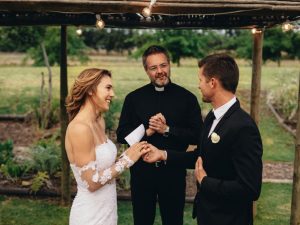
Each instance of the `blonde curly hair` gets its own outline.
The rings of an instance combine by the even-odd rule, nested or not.
[[[92,91],[94,94],[96,91],[96,89],[101,80],[104,76],[107,76],[111,77],[111,72],[107,70],[103,69],[91,68],[90,69],[86,69],[79,74],[74,83],[66,99],[66,109],[69,117],[69,121],[72,121],[79,111],[81,106],[83,105],[88,95],[88,93]]]

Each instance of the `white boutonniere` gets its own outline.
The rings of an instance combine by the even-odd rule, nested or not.
[[[219,142],[220,141],[220,137],[217,133],[213,132],[211,135],[211,140],[213,144],[214,142],[214,144]]]

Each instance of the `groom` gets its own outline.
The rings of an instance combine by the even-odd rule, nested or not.
[[[238,67],[234,59],[227,55],[223,54],[215,54],[206,57],[199,62],[199,88],[202,94],[204,102],[211,103],[213,109],[207,116],[204,122],[204,128],[199,146],[200,154],[195,166],[195,174],[197,181],[198,190],[195,199],[193,217],[197,217],[197,221],[198,225],[253,225],[253,218],[252,207],[253,201],[257,200],[260,194],[262,179],[262,144],[259,131],[255,123],[252,119],[245,111],[240,108],[240,104],[235,95],[236,90],[239,78],[239,72]],[[163,157],[162,151],[153,146],[149,145],[152,151],[143,159],[149,162],[158,158],[174,163],[174,157],[169,153],[167,157]],[[185,161],[191,157],[187,154],[182,154],[181,160]],[[177,162],[181,161],[177,158]]]

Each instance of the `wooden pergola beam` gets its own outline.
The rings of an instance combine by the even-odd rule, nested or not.
[[[300,17],[300,1],[294,0],[289,1],[285,0],[235,0],[231,1],[227,0],[157,0],[152,9],[152,15],[149,20],[140,15],[143,8],[149,5],[150,0],[130,1],[110,0],[112,1],[89,0],[85,1],[77,0],[58,0],[54,1],[40,0],[0,0],[0,26],[28,25],[84,25],[89,26],[95,24],[95,14],[100,14],[106,23],[106,27],[143,28],[221,28],[235,28],[271,27],[284,22],[298,20]]]
[[[192,1],[166,0],[158,0],[154,6],[153,13],[162,14],[189,14],[193,13],[202,14],[213,12],[222,12],[250,10],[268,10],[274,12],[278,11],[280,13],[288,11],[291,13],[299,13],[300,9],[300,2],[295,0],[291,1],[277,0],[270,1],[264,0],[260,1],[258,0],[248,1],[240,0],[230,1],[226,0],[204,1],[200,1],[196,0]],[[144,7],[149,5],[149,1],[103,1],[91,0],[87,1],[75,0],[59,0],[55,1],[37,0],[31,0],[27,1],[21,0],[0,0],[0,10],[16,11],[57,12],[61,12],[68,13],[66,12],[81,13],[87,12],[100,13],[134,13],[141,12]]]
[[[171,16],[163,15],[154,15],[149,19],[148,19],[136,14],[101,14],[102,19],[105,21],[106,27],[138,28],[205,28],[224,29],[224,27],[231,28],[242,28],[265,27],[271,27],[277,24],[280,24],[286,21],[292,21],[298,18],[290,15],[261,15],[257,16],[237,15],[192,15],[194,14],[186,15],[175,15]],[[90,13],[49,13],[27,12],[0,12],[0,26],[7,26],[50,25],[57,25],[94,26],[96,21],[96,14]]]

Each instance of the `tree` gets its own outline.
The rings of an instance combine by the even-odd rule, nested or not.
[[[276,61],[278,64],[279,67],[280,65],[281,60],[282,56],[282,52],[285,51],[286,53],[291,46],[288,33],[286,33],[282,32],[281,27],[271,29],[267,29],[264,34],[263,56],[264,61],[268,60]]]
[[[220,37],[217,33],[213,32],[208,32],[202,31],[200,34],[198,31],[190,30],[162,30],[160,31],[154,31],[146,32],[143,34],[135,36],[135,42],[138,48],[133,55],[135,58],[140,57],[146,48],[153,44],[159,44],[165,47],[169,52],[171,57],[171,61],[179,66],[181,58],[186,57],[191,57],[198,58],[202,57],[210,52],[215,49],[211,46],[216,46],[216,43],[220,43]]]
[[[126,50],[130,53],[133,48],[134,48],[135,44],[132,38],[133,34],[136,32],[130,29],[113,29],[109,28],[101,30],[92,28],[94,29],[85,29],[82,34],[83,38],[85,44],[90,47],[98,50],[102,49],[106,50],[107,54],[108,54],[112,51],[114,51],[122,53]]]
[[[252,38],[251,34],[248,30],[244,30],[242,31],[236,31],[234,36],[231,36],[229,39],[230,46],[232,50],[236,50],[236,53],[238,57],[248,59],[252,59]]]
[[[45,27],[39,26],[27,26],[25,27],[1,27],[0,30],[0,51],[7,52],[25,52],[30,48],[33,46],[38,46],[40,43],[41,38],[45,35],[46,29]]]
[[[289,49],[287,51],[290,57],[292,58],[296,58],[300,59],[300,32],[292,31],[289,32],[291,44]]]
[[[263,61],[265,62],[268,60],[276,61],[280,67],[280,62],[282,57],[282,53],[285,52],[289,55],[296,57],[299,55],[299,46],[300,48],[299,40],[300,38],[296,35],[293,36],[291,32],[285,32],[287,33],[282,32],[281,28],[277,27],[278,28],[266,29],[264,33],[263,56]],[[252,55],[252,49],[251,32],[247,31],[236,32],[236,36],[231,37],[231,46],[232,48],[236,47],[236,51],[238,56],[242,58],[251,59]]]
[[[51,66],[55,64],[60,64],[60,29],[57,27],[47,27],[46,31],[44,35],[40,40],[44,43],[45,49],[47,50],[49,63]],[[86,62],[89,58],[83,52],[86,47],[82,40],[76,33],[74,27],[70,27],[68,30],[67,47],[68,45],[68,54],[71,58],[75,58],[82,62]],[[42,50],[39,43],[38,45],[32,47],[28,50],[28,54],[34,59],[34,64],[39,66],[44,65],[44,60]]]

